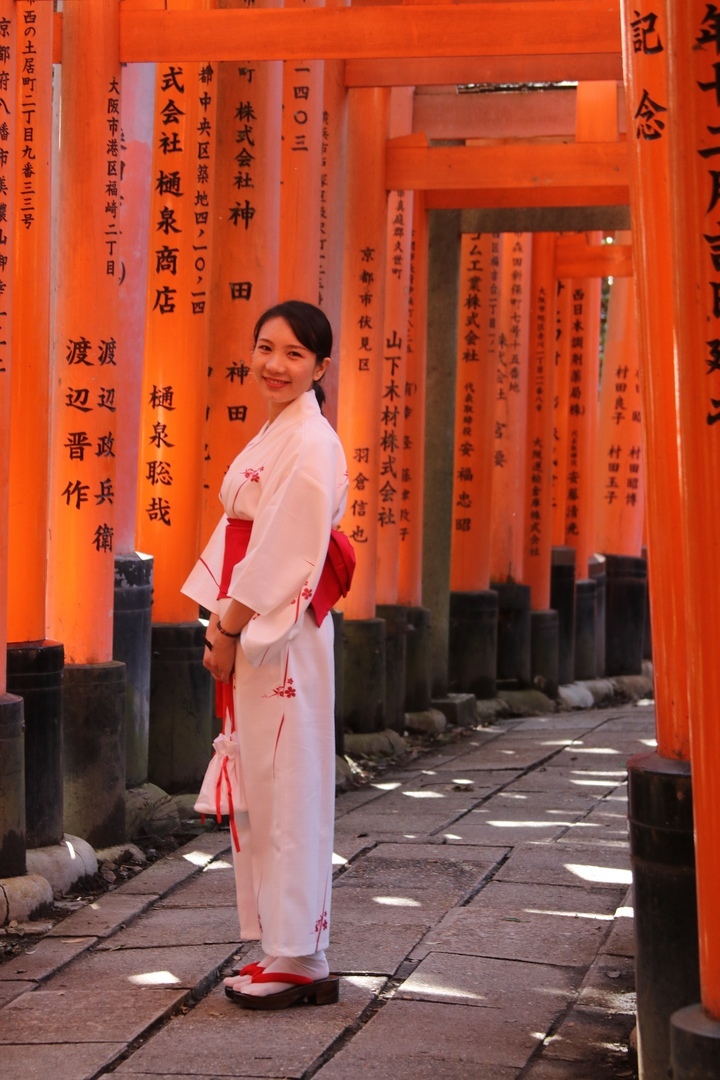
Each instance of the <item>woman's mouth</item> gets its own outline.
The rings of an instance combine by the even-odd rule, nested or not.
[[[285,380],[276,379],[268,376],[263,376],[264,380],[268,386],[272,389],[278,389],[288,385],[288,382]]]

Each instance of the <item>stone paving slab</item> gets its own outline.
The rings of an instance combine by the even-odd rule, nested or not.
[[[621,957],[635,957],[635,941],[633,919],[630,911],[624,915],[616,916],[611,932],[600,950],[602,954]]]
[[[525,844],[517,847],[496,874],[494,880],[533,884],[541,886],[550,885],[582,886],[589,889],[606,888],[610,885],[631,884],[630,854],[619,848],[607,848],[600,851],[595,847],[579,845],[572,848],[568,845],[537,845]]]
[[[402,1061],[403,1077],[433,1080],[512,1080],[543,1037],[535,1032],[531,1020],[508,1020],[500,1009],[393,999],[378,1012],[332,1060],[316,1074],[318,1080],[348,1080],[359,1075],[370,1080],[386,1080],[392,1073],[392,1062]]]
[[[27,980],[37,982],[50,976],[57,970],[88,949],[97,939],[93,937],[68,939],[45,937],[29,950],[8,960],[0,966],[0,980]]]
[[[236,951],[229,943],[215,945],[199,946],[184,945],[180,947],[131,949],[97,952],[82,959],[53,977],[49,984],[51,990],[97,989],[104,993],[106,987],[119,990],[140,990],[151,987],[179,988],[201,990],[209,986]]]
[[[199,867],[181,856],[172,855],[160,860],[134,877],[125,882],[115,890],[115,895],[155,895],[164,896],[178,885],[188,880],[198,873]]]
[[[333,864],[336,872],[363,852],[371,850],[375,842],[372,838],[366,836],[362,837],[356,837],[352,835],[336,835],[333,842]]]
[[[109,989],[100,996],[93,990],[55,991],[35,990],[15,999],[0,1011],[0,1044],[23,1044],[92,1043],[96,1042],[129,1043],[138,1037],[150,1026],[167,1015],[183,1001],[187,991],[161,989],[148,989],[134,993]]]
[[[591,1053],[593,1060],[604,1058],[609,1061],[627,1062],[627,1047],[630,1034],[635,1024],[635,1013],[620,1013],[602,1009],[576,1006],[544,1047],[543,1056],[550,1060],[558,1059],[577,1062],[586,1060]]]
[[[354,976],[342,980],[340,1001],[337,1005],[318,1007],[304,1005],[276,1012],[255,1012],[243,1009],[228,1000],[220,986],[190,1012],[160,1032],[119,1067],[113,1075],[119,1077],[161,1073],[168,1076],[231,1077],[299,1078],[348,1027],[356,1022],[381,989],[384,980]]]
[[[571,819],[568,815],[560,819],[553,819],[548,816],[544,820],[538,815],[527,814],[524,818],[514,819],[510,816],[499,813],[485,819],[472,818],[468,816],[438,831],[436,835],[441,836],[451,843],[458,843],[491,847],[507,847],[527,842],[548,843],[559,838],[571,823]]]
[[[157,894],[145,895],[132,895],[120,894],[116,891],[104,895],[85,907],[73,913],[56,925],[49,932],[48,937],[90,937],[105,938],[114,933],[121,927],[129,924],[152,905],[159,898]]]
[[[102,1068],[114,1061],[125,1049],[125,1042],[63,1043],[47,1045],[4,1045],[1,1051],[3,1075],[7,1080],[67,1080],[92,1080]]]
[[[344,836],[367,837],[375,839],[398,837],[406,837],[410,839],[421,839],[424,843],[433,832],[452,822],[456,815],[452,812],[445,812],[417,814],[413,805],[385,813],[379,811],[372,813],[355,811],[339,819],[335,825],[335,838]]]
[[[360,887],[378,890],[388,897],[398,892],[405,896],[409,885],[411,891],[435,892],[440,896],[447,896],[453,901],[462,898],[467,891],[480,882],[485,875],[498,861],[497,849],[478,853],[478,858],[465,861],[443,856],[449,845],[436,845],[430,857],[423,857],[428,846],[418,846],[419,857],[408,856],[399,860],[377,850],[373,857],[364,859],[350,867],[337,881],[336,890],[346,887]]]
[[[231,860],[215,860],[206,868],[186,883],[175,889],[156,905],[156,909],[186,907],[200,908],[236,906],[235,874]]]
[[[0,981],[0,1009],[23,993],[34,990],[36,986],[35,982],[12,981]]]
[[[360,917],[360,913],[366,912],[368,920],[400,925],[409,923],[430,925],[437,921],[465,895],[466,890],[446,888],[432,889],[399,881],[391,886],[381,887],[345,884],[344,875],[333,888],[332,910],[334,919],[352,910],[355,917]]]
[[[462,760],[466,769],[502,769],[523,770],[534,767],[560,749],[556,746],[539,748],[535,740],[529,738],[515,745],[508,745],[504,738],[463,756]]]
[[[392,842],[378,843],[366,856],[366,860],[371,864],[378,859],[389,859],[404,863],[408,861],[425,860],[442,863],[454,863],[466,861],[470,864],[481,864],[485,871],[490,870],[500,857],[496,848],[490,848],[486,851],[475,846],[465,846],[457,844],[438,843],[409,845]],[[399,871],[404,872],[404,868],[400,866]]]
[[[577,1005],[629,1014],[635,1012],[635,980],[634,963],[630,957],[601,955],[594,962],[590,968],[582,985],[578,999]]]
[[[382,800],[382,815],[397,814],[403,816],[410,814],[413,818],[438,817],[442,820],[447,820],[471,809],[479,800],[480,796],[474,793],[458,792],[441,788],[441,784],[422,787],[413,785],[411,787],[387,794]],[[350,816],[364,816],[365,812],[356,810]]]
[[[466,769],[461,758],[456,764],[455,768],[427,770],[420,774],[415,783],[420,789],[437,787],[441,791],[451,788],[455,781],[471,780],[475,786],[473,792],[480,792],[482,796],[506,787],[522,775],[522,770]]]
[[[522,1020],[531,1015],[537,1028],[546,1032],[572,999],[581,982],[582,972],[575,968],[436,952],[431,952],[397,990],[396,998],[433,1001],[497,1009],[508,1019]]]
[[[542,963],[550,956],[556,966],[589,967],[608,933],[617,903],[618,892],[596,890],[591,893],[584,889],[547,886],[540,890],[536,887],[492,882],[467,907],[450,913],[440,926],[423,941],[413,955],[420,959],[432,951],[502,958]]]
[[[387,921],[383,915],[380,922],[377,917],[360,922],[335,913],[333,917],[330,949],[328,953],[329,962],[333,971],[349,974],[393,976],[403,962],[425,935],[432,923],[422,921],[410,922],[412,912],[405,912],[403,917],[406,921]]]
[[[194,909],[174,908],[156,908],[115,938],[105,941],[98,946],[99,950],[130,949],[237,942],[239,938],[239,929],[237,907],[233,903],[233,907],[207,908],[197,913]]]
[[[522,792],[533,793],[552,792],[560,796],[571,793],[586,792],[601,798],[615,791],[625,781],[626,773],[623,769],[602,770],[576,769],[569,766],[550,768],[546,764],[522,776],[512,784],[512,790]]]

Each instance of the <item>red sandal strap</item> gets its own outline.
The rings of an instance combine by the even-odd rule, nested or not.
[[[315,980],[308,977],[292,973],[273,972],[271,973],[262,970],[259,974],[252,975],[252,983],[269,983],[273,982],[284,983],[289,983],[299,985],[305,985],[312,984]]]

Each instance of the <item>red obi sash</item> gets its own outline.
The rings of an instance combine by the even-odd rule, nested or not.
[[[328,551],[320,578],[310,603],[317,625],[321,625],[328,612],[340,598],[346,596],[350,587],[357,559],[353,547],[346,535],[337,530],[332,529]],[[229,518],[226,529],[224,554],[218,599],[227,598],[233,570],[236,564],[245,557],[249,543],[253,524],[252,520]]]

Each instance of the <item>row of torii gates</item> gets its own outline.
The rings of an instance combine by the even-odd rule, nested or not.
[[[124,719],[126,674],[131,728],[147,706],[151,648],[160,740],[209,696],[196,662],[202,633],[196,610],[177,590],[217,515],[216,491],[228,462],[265,418],[247,378],[248,337],[258,312],[289,295],[320,302],[340,332],[327,407],[348,452],[352,492],[345,528],[356,540],[358,572],[351,596],[343,608],[347,675],[368,672],[383,682],[375,657],[379,625],[390,627],[397,608],[411,609],[420,629],[433,616],[427,678],[434,696],[468,676],[456,671],[465,641],[474,639],[472,599],[527,589],[537,626],[550,609],[552,548],[572,549],[579,586],[590,574],[596,549],[613,557],[639,556],[644,516],[650,582],[659,751],[630,763],[641,1066],[645,1078],[665,1076],[671,1058],[676,1080],[720,1076],[720,697],[714,618],[720,605],[720,10],[706,0],[484,0],[464,3],[332,3],[280,7],[236,0],[0,0],[0,874],[23,875],[25,863],[23,708],[28,777],[45,770],[45,790],[28,791],[35,844],[60,840],[42,816],[50,800],[65,786],[66,828],[84,820],[89,839],[122,830],[124,783],[147,779],[147,729],[132,731],[136,748],[125,772]],[[40,703],[41,725],[29,715],[64,669],[64,775],[50,782],[46,761],[60,754],[60,722]],[[602,392],[597,405],[601,278],[613,277]],[[456,94],[458,84],[516,88],[508,93]],[[87,806],[100,806],[105,834],[93,836]],[[575,91],[537,84],[577,83]]]

